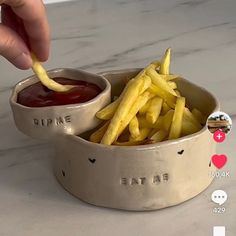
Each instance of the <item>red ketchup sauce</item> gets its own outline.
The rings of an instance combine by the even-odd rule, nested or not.
[[[81,103],[87,102],[95,97],[100,93],[101,93],[102,89],[95,84],[89,82],[57,77],[59,78],[52,78],[57,82],[64,85],[76,85],[76,87],[71,89],[67,92],[57,92],[50,90],[44,86],[40,81],[27,87],[20,91],[18,95],[17,102],[22,105],[30,107],[41,107],[50,106],[63,105]]]

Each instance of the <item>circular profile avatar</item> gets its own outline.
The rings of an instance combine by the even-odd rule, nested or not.
[[[213,113],[208,117],[207,121],[207,125],[208,129],[211,133],[214,133],[219,130],[219,131],[223,131],[225,134],[229,133],[232,127],[232,121],[229,115],[223,112],[219,111]]]

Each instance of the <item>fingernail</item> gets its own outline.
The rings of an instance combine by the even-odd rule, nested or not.
[[[17,67],[20,69],[29,69],[32,65],[32,60],[30,55],[26,53],[21,53],[20,55],[13,59],[12,63]]]

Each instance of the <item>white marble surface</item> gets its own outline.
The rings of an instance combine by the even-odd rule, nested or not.
[[[165,48],[171,46],[174,54],[172,71],[179,73],[190,80],[205,87],[218,97],[224,111],[232,115],[234,121],[236,121],[236,68],[235,64],[236,48],[236,0],[230,0],[115,0],[80,0],[76,1],[47,6],[52,32],[52,45],[51,58],[47,64],[47,68],[62,67],[82,68],[93,72],[118,68],[143,66],[154,59],[159,58]],[[46,144],[29,138],[18,132],[14,125],[8,101],[12,87],[18,81],[31,73],[31,71],[22,72],[14,68],[2,58],[0,58],[0,131],[1,135],[0,150],[0,236],[16,236],[62,236],[66,235],[93,236],[119,235],[140,236],[146,235],[179,236],[205,236],[212,235],[212,226],[217,225],[225,225],[227,229],[227,236],[236,236],[236,189],[235,164],[234,155],[236,135],[235,129],[227,136],[227,141],[218,146],[218,153],[227,154],[229,161],[225,168],[231,172],[231,177],[227,179],[216,180],[205,192],[190,201],[175,207],[153,212],[138,213],[126,212],[94,207],[78,200],[62,189],[53,176],[51,166],[52,149]],[[210,201],[210,195],[216,189],[223,189],[227,191],[229,198],[225,206],[227,212],[223,215],[216,215],[211,212],[215,204]]]

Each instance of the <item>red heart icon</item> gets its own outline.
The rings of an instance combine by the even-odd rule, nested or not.
[[[227,156],[226,156],[222,154],[220,155],[213,155],[212,158],[212,163],[219,169],[220,169],[226,164],[227,160]]]

